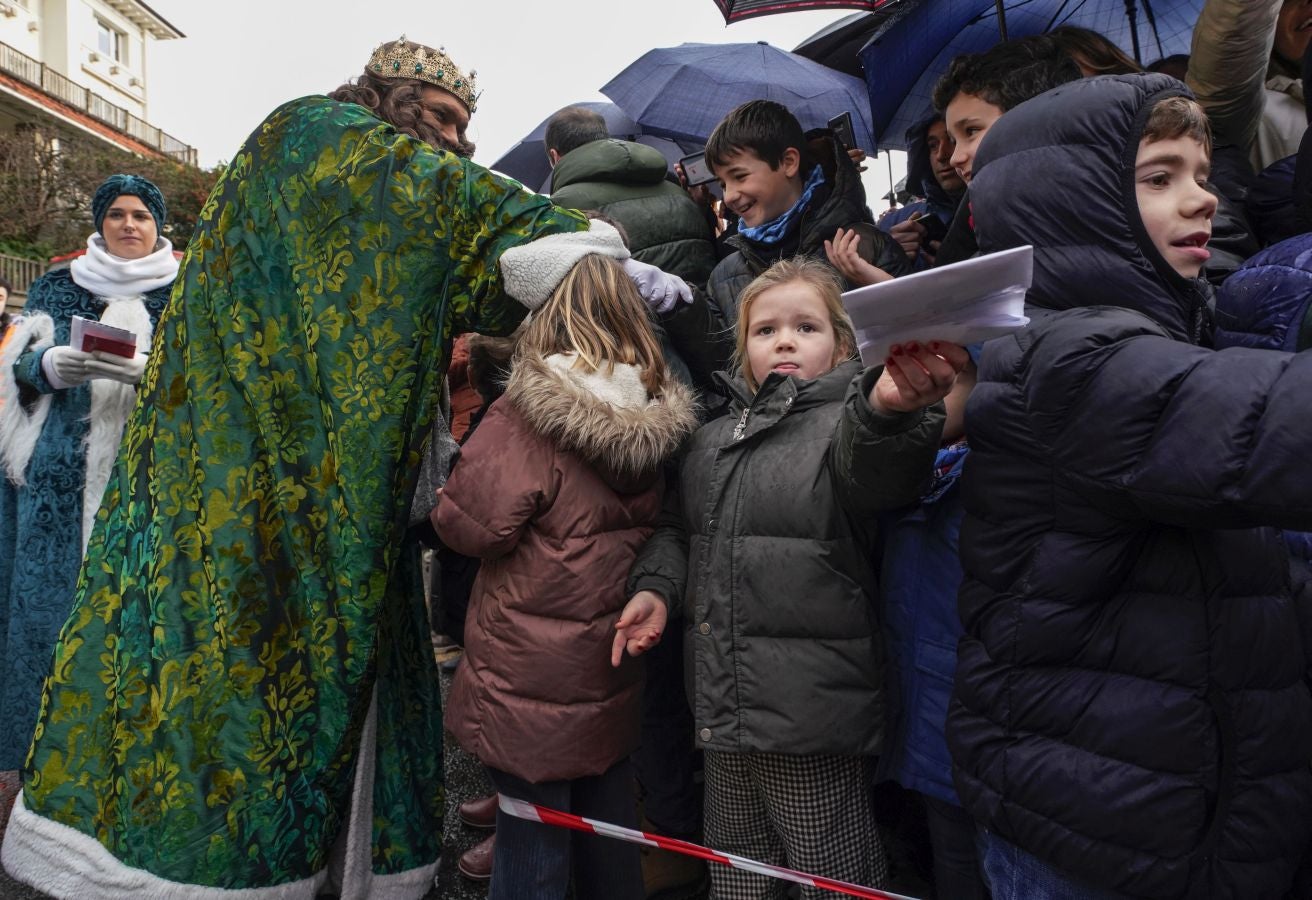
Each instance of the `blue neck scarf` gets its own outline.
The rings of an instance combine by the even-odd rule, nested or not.
[[[802,194],[792,207],[773,220],[754,227],[739,228],[739,233],[753,242],[768,245],[777,244],[785,237],[809,205],[814,193],[824,181],[821,165],[816,165],[808,178]]]

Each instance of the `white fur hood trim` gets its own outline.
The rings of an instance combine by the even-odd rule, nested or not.
[[[616,363],[610,372],[604,371],[588,372],[580,368],[575,368],[578,358],[575,352],[547,356],[544,361],[557,376],[568,380],[600,400],[622,409],[645,409],[651,402],[641,379],[641,369],[636,365]]]
[[[635,365],[616,364],[613,372],[572,369],[574,354],[554,355],[548,358],[522,353],[515,358],[505,397],[532,429],[553,441],[559,448],[577,453],[586,461],[619,475],[636,476],[651,473],[674,453],[684,438],[697,427],[696,406],[690,391],[674,379],[668,377],[657,400],[649,397]]]

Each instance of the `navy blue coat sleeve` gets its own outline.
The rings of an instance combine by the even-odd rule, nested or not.
[[[1305,463],[1312,443],[1312,416],[1307,413],[1312,391],[1312,355],[1238,348],[1216,351],[1173,340],[1148,318],[1124,309],[1090,308],[1065,313],[1039,331],[1019,360],[1023,398],[1038,436],[1067,483],[1109,515],[1194,528],[1239,528],[1267,525],[1312,530],[1312,482]]]

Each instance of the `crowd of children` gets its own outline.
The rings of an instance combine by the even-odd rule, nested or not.
[[[705,753],[704,840],[717,850],[858,883],[887,886],[888,864],[870,793],[873,781],[891,779],[920,796],[933,848],[937,897],[1297,897],[1312,833],[1312,705],[1306,565],[1312,495],[1296,458],[1312,435],[1298,409],[1312,366],[1291,353],[1307,345],[1306,237],[1246,263],[1216,302],[1205,272],[1220,199],[1208,182],[1214,143],[1204,111],[1181,82],[1165,74],[1106,74],[1125,60],[1068,34],[1013,42],[954,63],[935,91],[939,117],[917,127],[941,208],[970,187],[960,212],[941,216],[943,246],[911,218],[892,236],[876,230],[849,192],[853,171],[827,135],[804,135],[787,111],[764,100],[740,106],[713,133],[706,151],[739,229],[706,289],[738,345],[707,420],[668,461],[665,509],[640,524],[646,540],[627,548],[628,588],[612,601],[615,659],[646,651],[663,627],[682,631],[692,742]],[[959,258],[1031,244],[1036,256],[1026,330],[973,348],[941,344],[897,346],[881,367],[862,370],[839,292],[940,263],[948,244]],[[785,886],[761,873],[711,866],[712,898],[783,897]],[[498,854],[492,889],[514,882],[513,896],[541,896],[521,881],[533,858],[517,825],[515,850]],[[586,721],[592,703],[519,715],[506,743],[534,743],[560,715]],[[472,641],[457,697],[490,668],[509,680],[520,666]],[[490,577],[474,591],[507,628],[513,608]],[[595,665],[613,643],[599,633],[569,656],[574,665]],[[538,798],[542,786],[496,780],[501,789]],[[555,609],[559,593],[544,574],[540,609]],[[1269,290],[1273,271],[1296,270],[1283,292]],[[624,633],[640,620],[653,628],[637,641]],[[551,506],[519,504],[530,520]],[[539,826],[537,841],[561,841]]]

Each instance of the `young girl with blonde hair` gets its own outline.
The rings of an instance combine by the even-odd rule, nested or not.
[[[931,474],[943,422],[942,400],[967,359],[965,349],[946,344],[896,346],[882,368],[864,369],[853,359],[856,343],[834,270],[817,260],[797,259],[776,263],[742,293],[737,334],[741,379],[724,379],[732,414],[699,428],[681,459],[676,511],[644,546],[631,572],[629,588],[634,601],[655,599],[684,609],[698,745],[705,750],[705,828],[708,845],[722,851],[864,885],[882,886],[886,871],[869,804],[870,757],[879,751],[883,728],[882,656],[871,549],[877,512],[915,502]],[[782,883],[748,871],[712,866],[712,898],[782,898]],[[803,898],[820,897],[814,888],[803,888]]]
[[[692,396],[669,375],[641,298],[617,260],[629,256],[616,230],[595,220],[590,232],[573,235],[567,248],[526,245],[503,254],[500,264],[508,291],[535,310],[517,346],[505,395],[494,403],[468,442],[433,515],[441,541],[457,552],[482,559],[465,634],[465,657],[453,683],[446,724],[462,745],[488,767],[501,794],[594,818],[636,827],[632,773],[627,760],[638,741],[642,666],[631,658],[656,644],[666,615],[658,598],[625,601],[623,576],[657,521],[663,493],[661,466],[696,425]],[[490,898],[563,898],[572,878],[579,898],[643,898],[638,848],[499,814]]]

